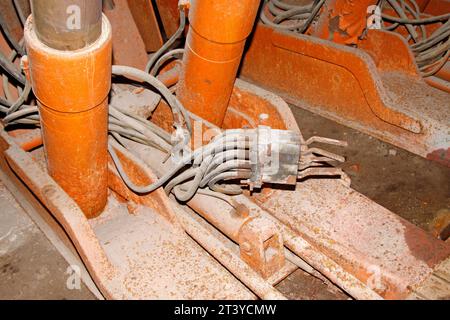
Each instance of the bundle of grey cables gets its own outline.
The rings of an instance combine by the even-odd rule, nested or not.
[[[6,41],[11,47],[11,52],[7,54],[0,52],[0,68],[2,85],[4,96],[0,96],[0,115],[4,120],[5,125],[21,124],[30,125],[39,125],[39,118],[37,114],[37,108],[26,103],[35,103],[30,96],[31,90],[31,85],[28,81],[25,76],[17,65],[17,62],[26,54],[23,39],[17,41],[5,15],[5,12],[0,12],[0,25],[1,31],[4,36]],[[23,10],[23,5],[17,1],[13,1],[13,5],[18,15],[19,20],[23,26],[25,23],[25,14]],[[11,89],[11,86],[15,87],[18,94],[18,99]]]
[[[405,27],[408,32],[407,41],[412,41],[411,48],[420,71],[424,77],[431,76],[435,74],[445,65],[449,58],[450,54],[450,13],[438,16],[433,16],[422,18],[422,14],[418,5],[415,0],[382,0],[380,5],[385,8],[387,4],[397,13],[398,17],[382,14],[383,20],[392,23],[384,29],[390,30],[394,30],[401,26]],[[429,36],[425,27],[428,24],[439,24],[439,26]]]
[[[305,33],[311,24],[317,16],[320,10],[326,1],[324,0],[315,0],[309,5],[298,5],[288,4],[280,0],[265,0],[264,6],[261,12],[260,17],[263,23],[278,29],[292,31],[300,33]]]
[[[233,180],[248,179],[251,173],[249,157],[250,140],[248,136],[252,130],[244,129],[237,129],[233,130],[227,130],[217,136],[208,144],[194,151],[190,152],[186,150],[183,157],[174,161],[175,165],[169,170],[156,182],[147,186],[138,186],[133,183],[126,174],[118,157],[115,150],[123,150],[124,146],[119,143],[123,140],[118,136],[116,136],[118,142],[110,141],[109,151],[120,175],[128,187],[135,192],[141,194],[149,193],[163,186],[167,194],[173,193],[179,201],[188,201],[201,189],[209,188],[209,190],[229,195],[236,195],[242,192],[240,184],[220,184],[220,182]]]
[[[187,202],[198,193],[222,199],[229,202],[225,195],[237,195],[243,193],[243,186],[248,182],[255,170],[250,153],[258,144],[258,129],[233,129],[222,131],[209,143],[193,151],[190,147],[191,127],[191,116],[174,95],[156,78],[141,70],[124,66],[113,66],[112,71],[114,76],[120,76],[149,85],[163,97],[171,109],[174,119],[175,135],[166,131],[147,119],[134,113],[127,106],[115,105],[109,105],[109,132],[113,139],[109,139],[108,149],[117,170],[126,185],[134,192],[140,194],[147,194],[163,186],[167,194],[173,194],[178,201]],[[164,171],[161,176],[156,182],[146,186],[138,186],[128,177],[117,154],[117,150],[125,154],[130,152],[127,142],[129,140],[161,151],[171,159],[172,166]],[[307,141],[300,139],[298,148],[303,145],[298,166],[298,178],[302,179],[311,176],[323,175],[344,176],[343,172],[339,169],[322,166],[330,161],[344,162],[343,158],[318,148],[308,148],[309,145],[315,142],[339,145],[346,145],[341,142],[330,139],[313,137]],[[38,107],[30,106],[21,109],[5,117],[4,122],[8,124],[16,123],[39,124],[39,117],[36,113]],[[33,122],[22,122],[26,120],[32,120]],[[272,144],[277,141],[267,141]]]
[[[31,84],[26,78],[19,68],[13,62],[21,56],[14,48],[8,57],[0,52],[0,70],[3,72],[2,77],[2,86],[4,94],[4,97],[0,96],[0,112],[4,117],[4,123],[9,125],[16,124],[30,124],[34,125],[39,123],[39,119],[37,115],[37,108],[26,104],[30,100]],[[16,86],[19,97],[16,99],[10,89],[10,84],[14,84]],[[22,46],[22,40],[18,45]]]
[[[109,106],[109,131],[116,141],[110,140],[109,151],[117,169],[123,180],[130,189],[139,194],[149,193],[163,186],[168,194],[173,193],[179,201],[188,201],[201,189],[208,187],[213,191],[225,194],[238,194],[242,192],[239,185],[220,185],[219,182],[232,180],[249,178],[251,173],[248,153],[249,143],[248,130],[240,129],[226,131],[215,138],[212,142],[201,148],[191,152],[188,145],[191,135],[190,118],[189,114],[175,96],[161,83],[154,77],[141,70],[123,66],[113,66],[113,74],[117,76],[124,76],[133,79],[138,79],[149,84],[159,91],[171,108],[175,121],[174,125],[177,130],[186,132],[178,139],[151,122],[134,114],[119,106]],[[126,174],[116,153],[115,149],[124,150],[123,138],[131,140],[160,150],[173,157],[181,155],[175,162],[174,167],[167,171],[157,182],[144,187],[135,185]],[[180,154],[176,151],[184,151]]]

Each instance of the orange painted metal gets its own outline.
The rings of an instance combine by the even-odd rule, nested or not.
[[[124,65],[134,67],[140,69],[144,69],[147,63],[148,59],[146,51],[146,45],[130,10],[127,0],[114,0],[114,8],[110,10],[105,10],[104,12],[112,26],[113,42],[113,63],[119,65]],[[151,33],[156,31],[147,31]]]
[[[450,93],[450,62],[447,62],[442,69],[438,71],[434,77],[429,77],[425,79],[429,84],[439,89]],[[424,0],[423,11],[425,14],[436,15],[440,15],[445,14],[450,12],[450,0],[427,0],[429,1]]]
[[[76,51],[61,51],[47,47],[40,42],[34,31],[32,17],[28,20],[25,30],[25,37],[29,61],[29,74],[31,78],[34,93],[38,101],[44,143],[49,173],[58,183],[75,201],[80,207],[88,218],[92,218],[100,214],[106,204],[107,196],[107,138],[108,96],[111,79],[111,56],[112,50],[111,27],[108,21],[104,16],[102,34],[98,40],[91,45]]]
[[[448,150],[450,146],[448,138],[449,108],[449,95],[428,85],[420,75],[406,41],[398,34],[380,30],[370,30],[366,38],[360,41],[357,48],[343,45],[309,36],[278,31],[259,23],[256,29],[249,47],[244,57],[241,72],[242,77],[279,94],[293,104],[334,120],[417,154],[426,157],[438,150]],[[442,161],[450,166],[450,158],[443,157]]]
[[[170,87],[175,85],[178,83],[179,79],[180,71],[181,73],[182,64],[180,60],[176,60],[169,68],[165,68],[161,71],[157,77],[165,86]]]
[[[151,0],[128,0],[128,5],[137,27],[144,42],[148,52],[153,52],[158,50],[162,45],[163,41],[153,5]]]
[[[6,56],[10,56],[12,50],[6,39],[0,33],[0,51]],[[9,83],[8,89],[9,88],[10,93],[14,99],[17,99],[18,97],[17,87],[12,83]],[[3,81],[0,81],[0,95],[5,98],[5,91],[3,87]],[[16,58],[14,62],[17,67],[20,68],[20,63],[19,59]]]
[[[181,102],[192,112],[214,124],[221,126],[224,119],[233,88],[238,68],[240,63],[246,40],[252,30],[259,4],[258,0],[245,0],[237,2],[230,0],[200,0],[193,2],[189,15],[190,27],[186,42],[185,53],[183,59],[184,67],[181,74],[177,90],[177,94]]]
[[[450,82],[446,80],[440,78],[436,76],[430,76],[432,77],[427,77],[425,80],[429,85],[434,87],[445,92],[450,93]]]
[[[8,30],[12,37],[14,41],[19,42],[22,36],[22,26],[19,18],[16,12],[13,1],[0,1],[0,14],[5,24],[9,30]]]
[[[434,15],[441,15],[450,12],[450,1],[448,0],[421,0],[425,3],[421,6],[422,12],[427,14]]]
[[[376,0],[332,0],[325,4],[324,9],[319,18],[315,29],[312,34],[315,36],[342,44],[355,44],[358,42],[358,38],[366,27],[367,25],[368,6],[375,5],[379,2]]]
[[[43,143],[42,136],[40,127],[33,129],[19,129],[13,130],[8,133],[12,138],[16,144],[20,146],[22,150],[27,151],[31,151],[36,148],[40,147]]]
[[[178,0],[155,0],[156,5],[166,36],[170,36],[170,35],[174,34],[178,27],[179,19]]]

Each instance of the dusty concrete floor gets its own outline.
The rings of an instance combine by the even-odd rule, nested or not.
[[[4,185],[0,183],[0,284],[0,299],[93,299],[94,297],[82,282],[80,290],[69,290],[66,284],[69,276],[66,272],[69,265],[22,209]]]
[[[353,188],[420,227],[427,230],[440,209],[450,210],[450,169],[431,162],[353,130],[303,110],[293,107],[293,112],[306,138],[316,135],[346,140],[350,143],[348,148],[334,151],[345,155],[347,159],[344,169],[352,178]],[[68,276],[66,272],[68,265],[45,237],[31,221],[5,188],[0,184],[0,205],[2,209],[0,215],[0,299],[95,299],[83,284],[80,290],[68,290],[66,284]],[[347,295],[336,288],[327,285],[301,271],[297,271],[278,285],[278,289],[292,299],[348,299]]]

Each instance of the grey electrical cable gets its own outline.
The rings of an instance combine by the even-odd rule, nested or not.
[[[163,53],[168,50],[183,33],[186,25],[186,18],[184,10],[181,6],[179,9],[180,17],[180,23],[179,27],[169,40],[154,54],[148,62],[146,66],[145,71],[148,74],[153,67],[153,66]]]
[[[2,74],[2,80],[3,90],[6,100],[12,104],[14,103],[14,97],[11,92],[10,87],[10,85],[9,74],[6,72]],[[8,57],[8,61],[12,64],[17,56],[17,52],[13,49]]]
[[[122,152],[127,152],[125,148],[112,139],[109,140],[108,149],[118,172],[127,186],[136,193],[143,194],[149,193],[171,181],[177,173],[185,167],[189,165],[194,169],[196,178],[193,183],[189,185],[188,191],[181,196],[181,200],[185,201],[194,195],[205,173],[203,169],[207,168],[214,155],[225,151],[248,146],[248,140],[241,136],[245,131],[238,129],[224,132],[214,139],[211,143],[196,150],[188,155],[187,158],[177,162],[167,173],[156,182],[147,186],[137,186],[132,182],[125,172],[115,150],[116,149]],[[182,177],[175,177],[178,183],[183,182],[185,177],[192,177],[193,171],[189,171],[186,173],[181,173]],[[177,185],[173,183],[168,187],[168,193]],[[111,134],[116,137],[115,133]]]
[[[12,104],[7,113],[7,115],[9,115],[13,113],[19,109],[26,101],[28,98],[32,88],[31,83],[28,81],[26,81],[24,90],[23,91],[17,100],[14,104]]]
[[[139,116],[135,114],[129,110],[120,106],[121,105],[116,105],[118,106],[114,106],[114,108],[121,112],[121,113],[130,117],[141,123],[152,131],[156,134],[162,139],[169,144],[173,143],[172,142],[172,138],[170,134],[166,131],[162,129],[150,121]]]
[[[6,56],[0,51],[0,65],[2,68],[4,70],[16,80],[20,83],[24,85],[25,85],[26,81],[25,75],[23,75],[19,69],[13,64],[12,64]]]
[[[26,22],[26,17],[23,11],[23,9],[19,1],[20,0],[14,0],[13,2],[19,18],[21,22],[22,26],[24,26]]]
[[[449,19],[450,17],[450,13],[442,15],[438,16],[434,16],[425,18],[416,19],[400,18],[384,14],[381,15],[384,19],[398,23],[405,24],[412,24],[410,25],[417,24],[427,24],[445,21]]]
[[[30,115],[31,114],[36,114],[38,111],[38,107],[36,106],[27,106],[15,112],[8,115],[4,118],[3,119],[4,123],[8,123],[13,121],[19,118]]]
[[[392,25],[384,28],[387,30],[392,30],[400,26],[404,26],[410,35],[404,38],[409,42],[412,38],[414,42],[410,47],[414,55],[419,70],[424,78],[435,74],[447,63],[449,55],[450,45],[449,39],[450,35],[450,13],[437,16],[422,18],[420,8],[415,0],[411,0],[407,1],[403,0],[398,1],[394,0],[383,0],[380,6],[387,2],[392,7],[399,17],[394,17],[386,14],[382,14],[382,19],[392,23]],[[427,36],[426,24],[435,24],[445,22],[440,26],[436,28],[431,35]],[[421,36],[419,37],[414,29],[419,27],[421,31]],[[408,18],[409,14],[413,18]]]
[[[175,166],[156,182],[147,186],[138,186],[133,183],[125,172],[122,165],[120,160],[115,152],[115,148],[122,152],[127,153],[127,150],[122,146],[113,140],[110,139],[108,145],[108,150],[113,160],[117,170],[119,174],[125,183],[130,189],[139,194],[146,194],[152,192],[157,189],[161,187],[166,183],[180,170],[186,165],[182,163]]]
[[[0,105],[4,106],[8,108],[11,106],[11,102],[10,102],[2,97],[0,95]]]
[[[300,33],[305,33],[314,20],[325,3],[325,0],[314,1],[312,5],[303,6],[297,5],[290,5],[277,0],[266,0],[260,14],[260,18],[264,24],[266,24],[277,29],[293,31]],[[266,15],[266,8],[273,17],[271,18]],[[289,19],[289,22],[284,24],[282,22]],[[294,23],[290,23],[295,20],[298,21]]]
[[[300,28],[299,32],[302,33],[306,32],[313,20],[316,16],[322,7],[325,3],[325,0],[320,0],[314,8],[310,16],[305,23],[302,28]]]
[[[396,0],[387,0],[387,1],[399,16],[402,19],[408,19],[407,15],[406,14],[402,8],[398,3]],[[417,40],[418,35],[412,25],[408,23],[405,23],[405,26],[411,36],[415,43]]]
[[[450,56],[450,51],[447,51],[445,55],[439,62],[436,66],[429,71],[424,71],[426,68],[423,69],[424,72],[423,75],[425,77],[431,76],[437,73],[447,62]]]
[[[11,44],[15,51],[19,53],[22,56],[26,54],[25,51],[25,49],[16,41],[12,35],[6,22],[3,15],[3,12],[0,12],[0,26],[9,43]]]
[[[150,74],[154,76],[157,74],[161,66],[171,59],[172,59],[178,55],[183,55],[185,50],[183,49],[174,49],[164,54],[155,64],[150,71]]]
[[[192,133],[191,123],[189,115],[187,111],[177,98],[172,94],[166,86],[155,77],[141,70],[134,68],[126,66],[120,66],[114,65],[112,68],[112,72],[114,75],[118,75],[126,77],[132,80],[138,79],[149,84],[157,90],[162,95],[169,105],[171,109],[174,116],[175,126],[182,129],[185,124],[189,133],[189,138]]]
[[[109,106],[109,114],[114,117],[121,121],[120,122],[125,124],[129,126],[129,128],[133,128],[148,139],[152,141],[157,145],[158,145],[160,149],[166,152],[170,152],[172,146],[161,138],[156,133],[152,131],[150,127],[146,126],[142,123],[122,113],[112,106]]]

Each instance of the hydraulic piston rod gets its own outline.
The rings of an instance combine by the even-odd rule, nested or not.
[[[104,208],[107,198],[107,142],[108,94],[110,89],[112,44],[111,39],[111,27],[106,17],[101,14],[101,0],[76,1],[34,0],[33,5],[33,15],[29,18],[25,27],[25,37],[29,63],[29,75],[35,96],[37,97],[48,170],[53,179],[74,199],[88,218],[96,217]],[[73,20],[79,19],[81,29],[73,28],[73,22],[76,28],[78,22]]]
[[[36,34],[40,41],[52,48],[62,50],[75,50],[80,49],[95,42],[100,36],[102,31],[102,0],[32,0],[31,2],[33,17],[33,23]]]

